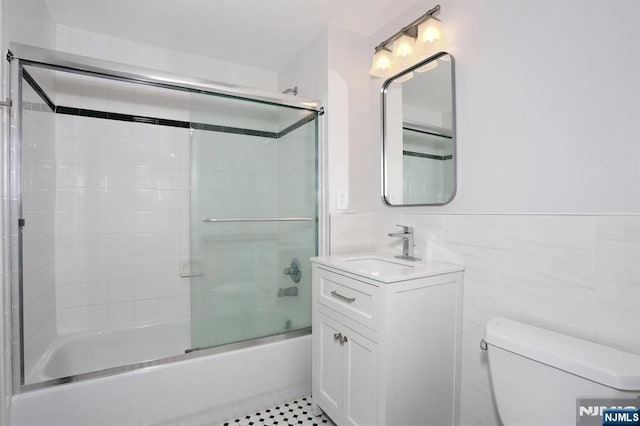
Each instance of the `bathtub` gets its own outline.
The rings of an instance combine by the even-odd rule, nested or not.
[[[183,354],[190,346],[190,326],[188,320],[147,326],[80,333],[58,337],[27,377],[27,384],[101,370],[111,375],[28,391],[12,398],[11,425],[131,425],[176,424],[185,425],[214,424],[228,418],[309,394],[311,390],[311,341],[308,329],[255,340],[251,342],[242,342]],[[249,322],[264,325],[276,322],[282,325],[282,331],[291,324],[282,311],[260,309]],[[232,324],[240,318],[217,318],[222,324]],[[138,363],[139,368],[114,368]],[[158,358],[164,359],[140,364]],[[100,372],[88,376],[100,376]]]
[[[185,349],[190,348],[190,325],[188,320],[177,321],[133,327],[108,329],[101,331],[83,332],[57,336],[26,378],[25,383],[30,384],[53,379],[66,377],[154,360],[170,357],[185,353]]]

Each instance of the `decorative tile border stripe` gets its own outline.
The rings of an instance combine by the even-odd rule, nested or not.
[[[283,130],[279,132],[273,132],[210,124],[167,119],[162,118],[110,112],[97,110],[77,108],[59,105],[55,105],[42,88],[27,71],[23,69],[23,75],[24,79],[46,104],[50,110],[56,113],[86,117],[148,124],[184,128],[189,128],[197,130],[211,131],[277,139],[282,137],[292,132],[311,121],[317,117],[317,113],[311,113]],[[40,104],[28,103],[29,106],[35,106]],[[44,110],[40,108],[36,110]]]

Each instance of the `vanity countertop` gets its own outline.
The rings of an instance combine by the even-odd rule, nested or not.
[[[416,261],[410,261],[396,258],[392,256],[373,253],[363,254],[339,256],[321,256],[311,258],[311,261],[318,264],[340,269],[364,277],[385,283],[390,283],[445,274],[455,272],[463,271],[464,267],[458,265],[447,263],[426,260]]]

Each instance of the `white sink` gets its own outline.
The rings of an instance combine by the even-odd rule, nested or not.
[[[414,265],[403,264],[395,261],[372,256],[370,257],[344,260],[348,263],[356,267],[372,271],[389,272],[397,272],[402,270],[413,269]]]
[[[324,256],[312,258],[313,262],[339,268],[351,273],[387,283],[436,275],[465,270],[462,266],[451,264],[424,260],[418,261],[411,261],[394,258],[396,257],[377,254],[363,254],[340,257],[334,256]]]

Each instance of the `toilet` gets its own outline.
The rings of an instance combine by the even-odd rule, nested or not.
[[[494,398],[501,421],[506,426],[533,425],[537,426],[550,425],[601,424],[601,413],[595,414],[597,406],[619,406],[640,408],[640,356],[562,334],[503,318],[494,318],[487,323],[485,339]],[[581,403],[582,409],[576,405],[578,397]],[[588,401],[584,399],[599,399],[603,401]]]

